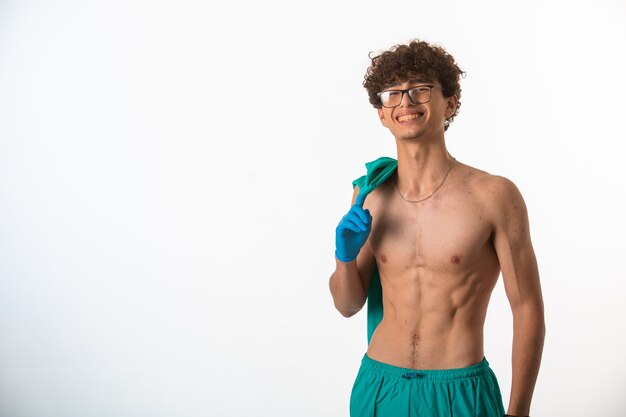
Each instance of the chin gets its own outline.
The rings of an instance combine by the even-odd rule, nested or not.
[[[398,137],[399,140],[412,141],[417,141],[421,139],[424,135],[425,131],[416,131],[418,132],[410,133],[406,133]]]

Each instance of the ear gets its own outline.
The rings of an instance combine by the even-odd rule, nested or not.
[[[388,127],[387,124],[387,119],[384,114],[383,109],[382,107],[377,109],[378,115],[381,122],[383,126]]]
[[[445,118],[452,116],[455,112],[458,106],[458,98],[455,94],[447,99],[447,104],[445,112]]]

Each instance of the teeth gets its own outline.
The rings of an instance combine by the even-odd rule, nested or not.
[[[398,121],[403,122],[410,120],[419,118],[420,116],[420,114],[409,114],[411,115],[407,115],[398,117]]]

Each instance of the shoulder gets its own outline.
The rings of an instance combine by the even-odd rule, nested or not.
[[[504,176],[492,174],[488,172],[460,162],[458,180],[461,186],[478,195],[482,199],[486,199],[494,202],[521,197],[520,192],[514,182]]]
[[[521,193],[515,183],[511,180],[503,176],[487,174],[482,180],[480,188],[482,193],[491,200],[498,203],[508,202],[517,199],[521,199]]]
[[[514,210],[525,210],[525,204],[520,191],[513,181],[503,176],[493,174],[461,163],[459,179],[461,187],[474,195],[486,211],[496,214],[500,214]]]
[[[500,175],[486,174],[480,181],[477,187],[479,197],[486,212],[495,224],[499,224],[512,223],[518,221],[523,221],[527,216],[527,208],[522,195],[518,187],[512,180]]]

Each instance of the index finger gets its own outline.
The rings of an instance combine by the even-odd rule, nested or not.
[[[362,208],[366,197],[366,195],[360,194],[359,194],[356,199],[355,204],[356,205]]]

